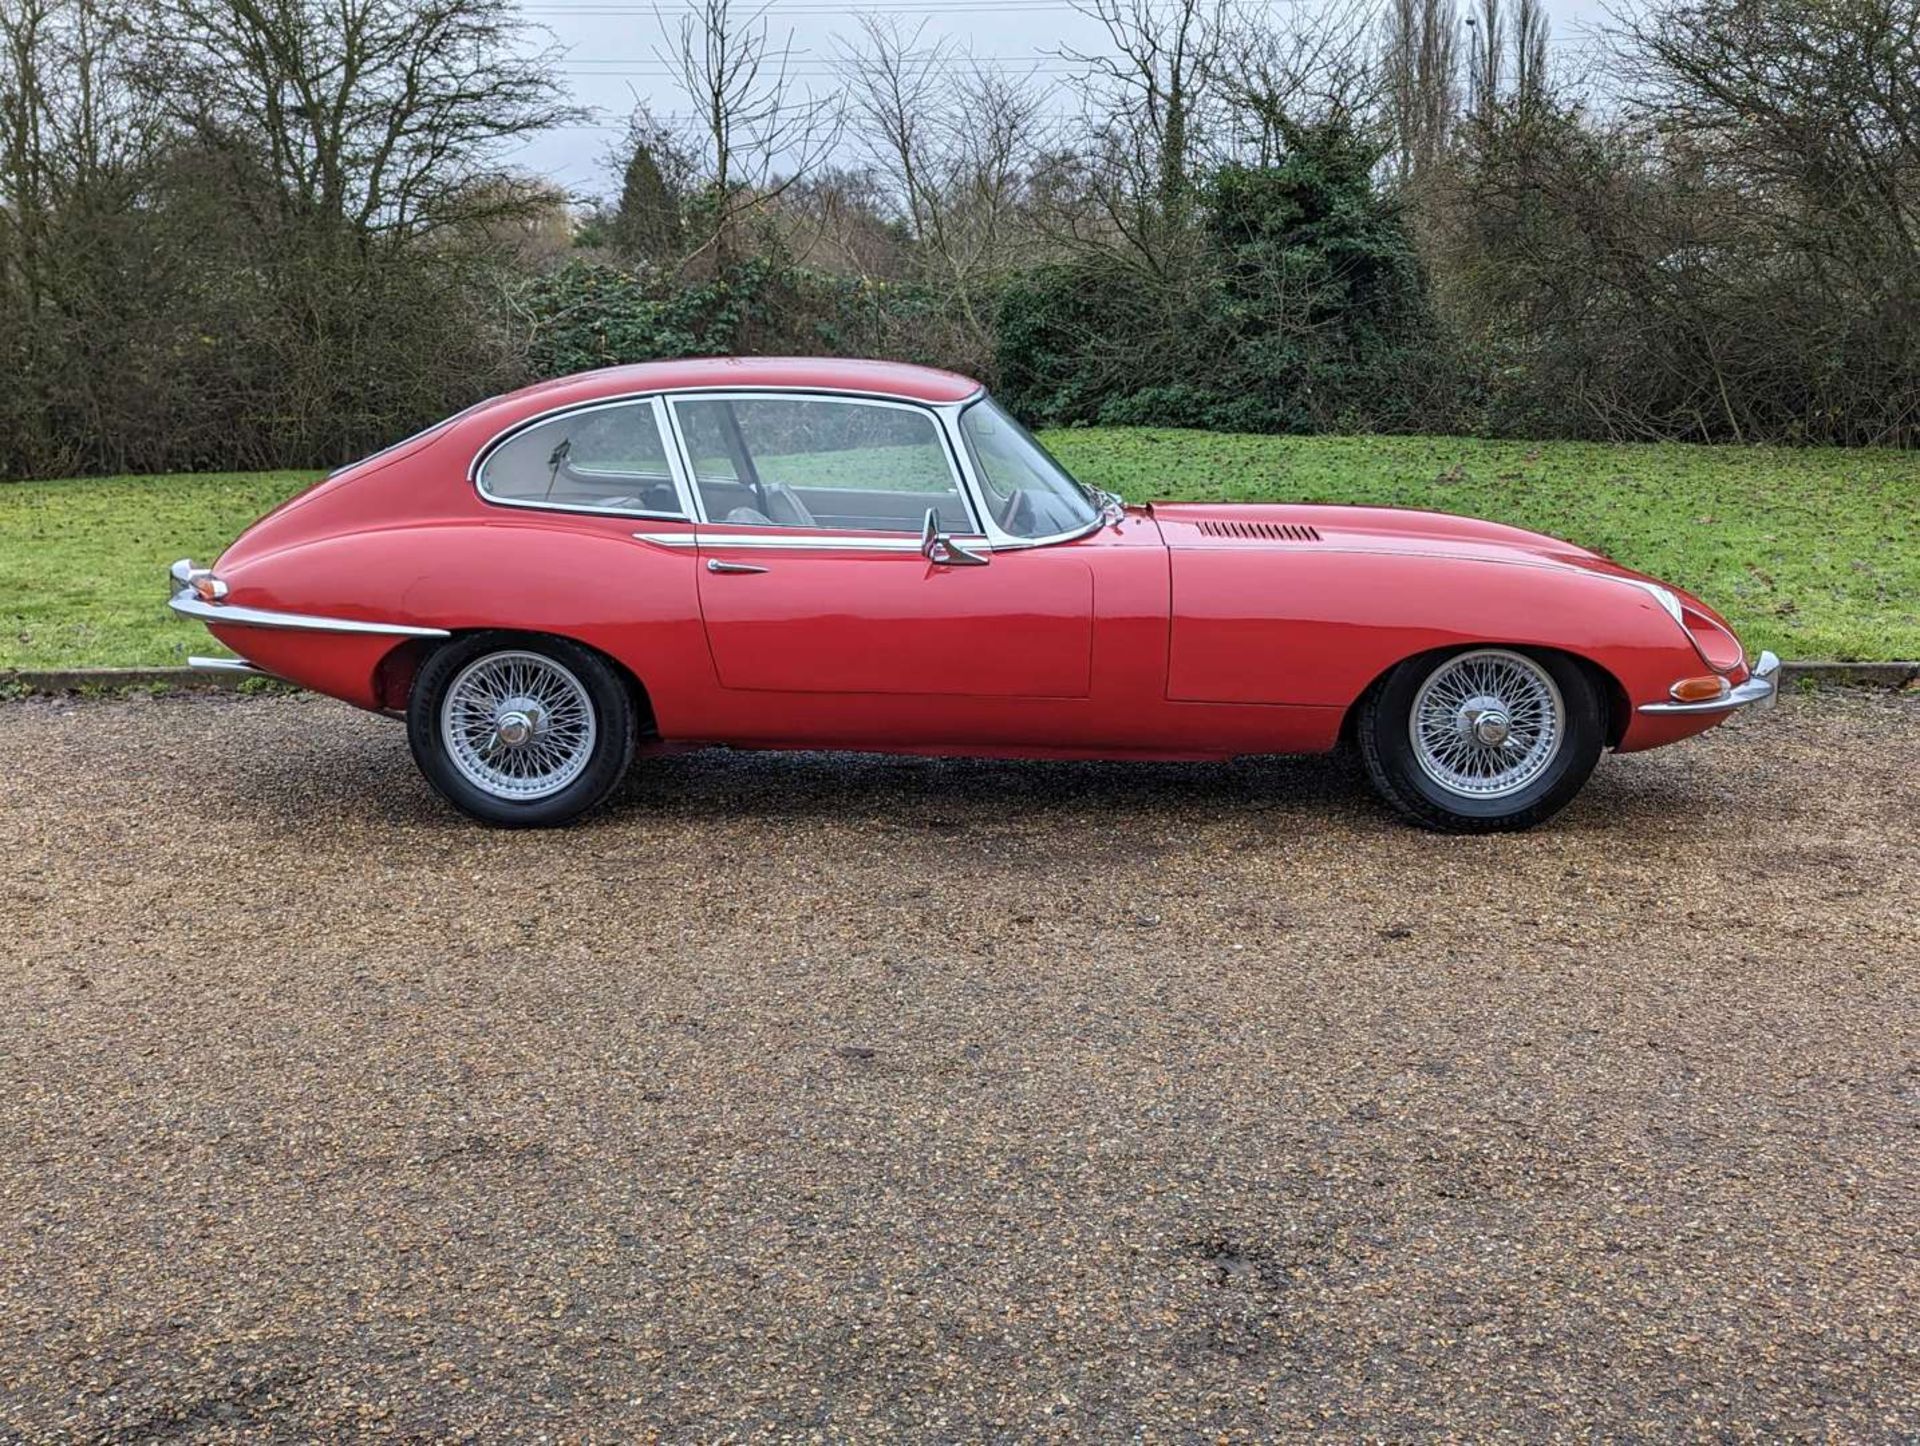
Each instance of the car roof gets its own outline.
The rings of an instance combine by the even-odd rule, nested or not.
[[[635,393],[689,389],[774,388],[853,392],[930,403],[949,403],[963,400],[982,391],[979,381],[948,371],[902,363],[853,359],[778,357],[718,357],[659,361],[605,368],[540,383],[500,397],[497,404],[539,399],[545,408]]]

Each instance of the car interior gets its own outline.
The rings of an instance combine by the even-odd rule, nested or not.
[[[502,501],[680,515],[681,503],[650,402],[591,409],[555,418],[511,437],[487,458],[479,476],[484,493]]]
[[[671,402],[707,519],[729,526],[919,533],[931,508],[942,532],[975,536],[981,526],[958,486],[948,446],[930,415],[911,406],[833,397],[695,397],[676,397]],[[500,501],[678,516],[681,505],[651,400],[589,408],[552,419],[507,439],[484,461],[480,482],[486,495]],[[1014,536],[1043,536],[1069,530],[1086,519],[1073,483],[1044,477],[1014,425],[988,403],[969,412],[963,424],[982,479],[984,502],[1000,529]]]
[[[976,529],[933,419],[917,409],[824,398],[687,398],[674,401],[675,415],[692,458],[694,478],[707,517],[734,526],[802,527],[836,531],[920,532],[928,509],[936,510],[942,531],[970,533]]]

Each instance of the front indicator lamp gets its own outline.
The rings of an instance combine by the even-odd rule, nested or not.
[[[1726,696],[1730,690],[1730,685],[1724,677],[1714,675],[1683,679],[1673,684],[1670,689],[1670,695],[1676,702],[1693,703],[1713,701]]]

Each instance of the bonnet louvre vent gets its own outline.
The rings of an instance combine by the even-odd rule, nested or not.
[[[1197,524],[1199,532],[1211,536],[1250,539],[1282,540],[1296,542],[1319,542],[1321,538],[1317,530],[1308,525],[1255,522],[1215,521],[1202,521]]]

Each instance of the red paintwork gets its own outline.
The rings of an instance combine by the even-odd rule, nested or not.
[[[701,608],[719,682],[724,688],[836,694],[885,693],[1002,698],[1086,699],[1091,695],[1094,624],[1094,577],[1102,557],[1078,546],[1007,553],[988,568],[931,568],[919,554],[877,552],[854,565],[845,554],[800,553],[776,560],[756,550],[710,545],[701,555],[771,565],[768,573],[746,584],[741,578],[700,574]]]
[[[948,373],[881,363],[768,359],[658,363],[593,373],[503,396],[325,481],[256,523],[217,563],[232,605],[450,629],[509,629],[567,636],[612,656],[644,685],[661,741],[1029,756],[1196,758],[1331,748],[1355,700],[1393,665],[1425,650],[1479,642],[1559,649],[1585,658],[1609,676],[1621,750],[1655,746],[1708,729],[1725,715],[1646,715],[1631,711],[1712,664],[1738,683],[1746,671],[1722,619],[1685,593],[1707,657],[1624,568],[1561,541],[1495,524],[1426,513],[1334,506],[1155,504],[1078,541],[994,553],[988,567],[940,567],[902,551],[787,553],[653,545],[632,533],[695,534],[694,524],[502,507],[481,500],[468,477],[476,452],[507,427],[560,406],[656,390],[806,388],[946,404],[975,395],[978,384]],[[231,649],[271,672],[364,707],[400,707],[422,644],[394,638],[219,625],[212,629]],[[1220,535],[1201,524],[1260,523],[1314,528],[1318,542]],[[712,576],[707,557],[765,564],[765,574]]]

